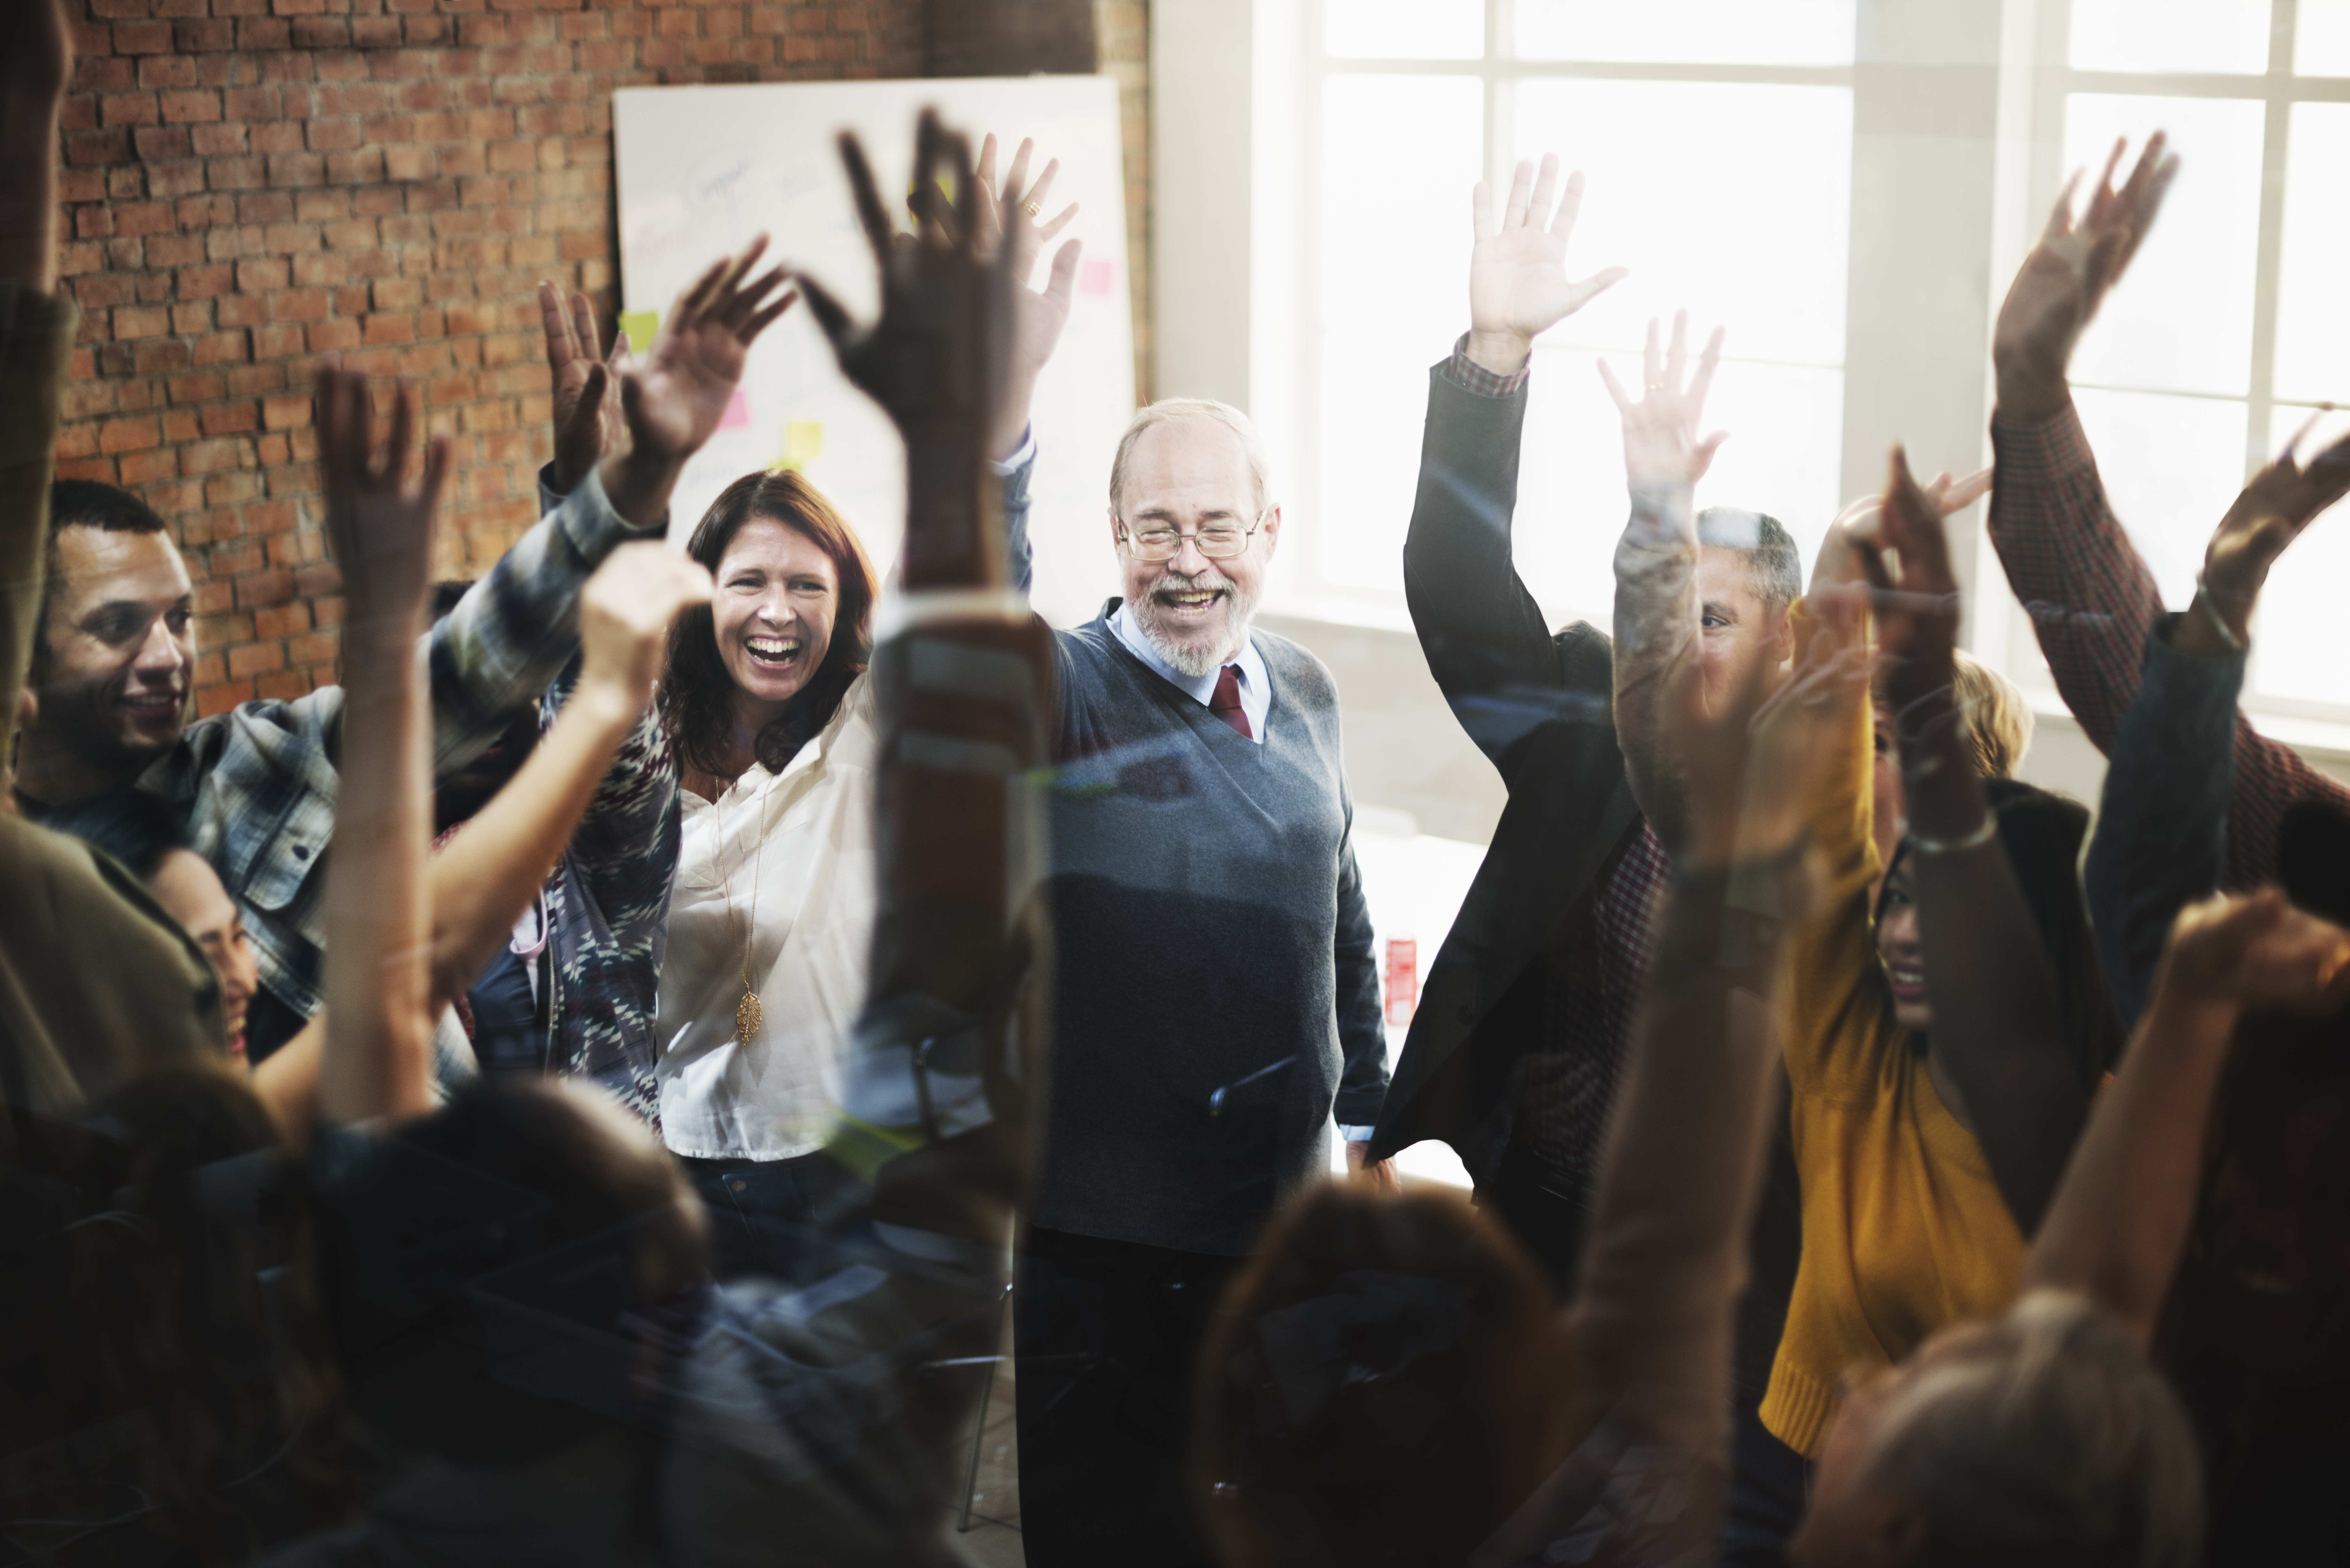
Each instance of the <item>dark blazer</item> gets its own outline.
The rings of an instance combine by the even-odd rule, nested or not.
[[[1611,639],[1581,621],[1553,635],[1513,566],[1511,535],[1526,393],[1488,398],[1453,385],[1440,365],[1432,369],[1418,493],[1403,557],[1408,603],[1430,667],[1460,723],[1499,771],[1510,795],[1488,853],[1432,966],[1368,1151],[1374,1160],[1428,1137],[1450,1142],[1482,1182],[1500,1152],[1479,1138],[1509,1085],[1511,1065],[1533,1041],[1534,1012],[1495,1009],[1534,956],[1564,936],[1563,922],[1589,919],[1595,878],[1640,822],[1613,727]]]

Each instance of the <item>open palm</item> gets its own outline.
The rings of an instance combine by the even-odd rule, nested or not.
[[[752,341],[797,297],[790,292],[774,298],[785,275],[778,267],[746,284],[745,276],[766,245],[763,234],[740,254],[713,264],[679,299],[662,321],[648,353],[623,371],[623,403],[630,441],[639,452],[678,461],[695,452],[716,430],[730,405],[743,372]]]
[[[1580,280],[1569,280],[1565,256],[1579,210],[1585,182],[1579,171],[1570,174],[1554,209],[1558,159],[1545,155],[1537,180],[1532,163],[1519,163],[1501,223],[1493,223],[1490,189],[1481,181],[1473,193],[1475,238],[1470,276],[1471,331],[1530,341],[1628,274],[1623,268],[1611,268]]]

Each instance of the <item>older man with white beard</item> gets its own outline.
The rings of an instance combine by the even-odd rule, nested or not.
[[[1015,1310],[1024,1544],[1029,1563],[1212,1563],[1185,1489],[1189,1385],[1196,1346],[1221,1291],[1282,1199],[1325,1172],[1329,1120],[1367,1138],[1388,1079],[1369,921],[1352,850],[1335,686],[1327,670],[1303,648],[1250,625],[1281,530],[1261,445],[1245,414],[1215,401],[1170,399],[1139,412],[1121,441],[1111,471],[1109,519],[1125,591],[1087,625],[1057,634],[1061,763],[1052,796],[1055,1009],[1048,1138],[1018,1262]]]

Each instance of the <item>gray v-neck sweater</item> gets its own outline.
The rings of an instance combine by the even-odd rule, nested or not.
[[[1263,744],[1243,738],[1124,649],[1107,625],[1116,600],[1086,627],[1056,633],[1060,727],[1051,805],[1055,999],[1047,1146],[1030,1222],[1049,1229],[1201,1253],[1246,1253],[1281,1199],[1326,1171],[1326,1121],[1375,1122],[1387,1084],[1386,1046],[1367,913],[1352,849],[1335,687],[1326,668],[1301,647],[1260,630],[1252,635],[1268,670],[1272,705]]]

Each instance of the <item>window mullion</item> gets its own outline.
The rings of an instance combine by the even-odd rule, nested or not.
[[[2262,463],[2270,441],[2285,175],[2289,148],[2294,45],[2297,27],[2297,0],[2272,0],[2271,46],[2267,78],[2251,366],[2249,371],[2246,473],[2248,477]]]

